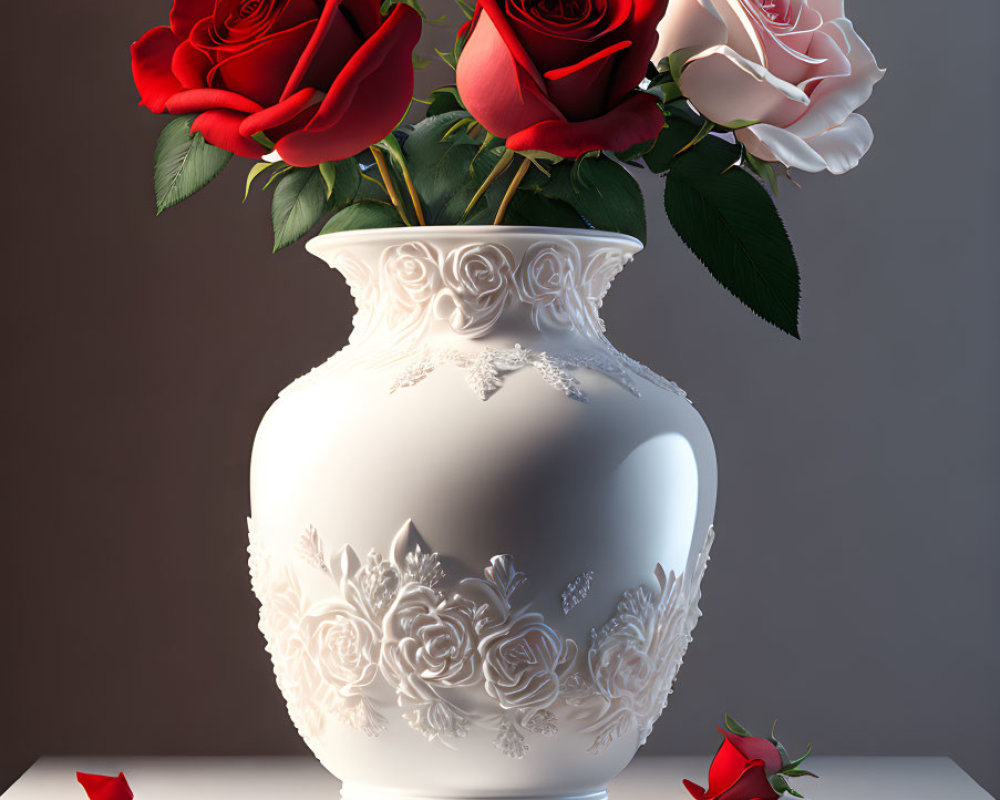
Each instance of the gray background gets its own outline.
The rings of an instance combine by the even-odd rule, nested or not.
[[[803,342],[792,341],[759,322],[722,291],[673,236],[659,211],[656,181],[648,181],[652,233],[648,250],[620,279],[605,306],[609,330],[616,344],[687,388],[712,429],[720,457],[719,541],[705,585],[703,620],[668,711],[648,744],[651,752],[708,753],[723,710],[760,729],[777,716],[788,743],[826,753],[950,755],[995,794],[1000,792],[998,539],[1000,458],[997,218],[997,60],[1000,7],[994,0],[854,0],[847,9],[889,73],[866,110],[878,140],[860,169],[842,178],[808,177],[801,191],[786,185],[778,201],[796,241],[804,275]],[[127,43],[166,18],[167,1],[8,3],[0,65],[4,104],[0,341],[4,354],[0,643],[0,788],[42,754],[295,753],[304,750],[285,715],[257,632],[245,565],[248,457],[257,421],[280,387],[344,344],[351,304],[342,280],[296,246],[271,257],[266,202],[260,195],[240,208],[243,170],[235,168],[200,196],[154,220],[149,159],[161,120],[134,106]]]

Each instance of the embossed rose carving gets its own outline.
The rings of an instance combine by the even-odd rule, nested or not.
[[[578,249],[569,243],[553,243],[538,243],[529,248],[516,275],[516,284],[520,299],[531,306],[532,323],[538,328],[579,326],[585,321],[581,318],[582,304],[578,283],[579,279],[578,270],[581,258]]]
[[[473,621],[474,606],[461,598],[443,599],[434,589],[418,584],[408,584],[399,594],[384,623],[383,664],[401,691],[415,697],[427,697],[414,683],[450,688],[471,685],[479,680],[479,659],[476,650],[476,634]]]
[[[449,319],[452,329],[457,333],[472,337],[481,336],[490,330],[498,321],[513,293],[513,266],[510,252],[505,248],[489,244],[474,244],[455,249],[448,254],[443,271],[444,282],[455,304]]]
[[[616,276],[624,269],[625,264],[616,248],[602,248],[591,255],[583,269],[581,311],[587,321],[586,331],[592,332],[605,332],[605,325],[600,316],[603,300]]]
[[[358,695],[375,680],[378,670],[380,638],[378,629],[367,620],[358,615],[351,607],[337,602],[316,605],[308,611],[305,623],[310,632],[308,643],[309,654],[325,682],[343,697]]]
[[[373,551],[363,563],[349,545],[329,559],[318,531],[311,526],[303,535],[297,552],[306,565],[330,581],[334,598],[307,607],[293,567],[274,574],[256,536],[251,529],[251,582],[261,602],[261,625],[291,717],[306,739],[320,735],[329,719],[370,736],[379,736],[387,727],[384,702],[390,689],[404,720],[429,741],[449,741],[472,734],[474,720],[495,725],[494,745],[511,758],[522,758],[528,750],[529,736],[559,736],[562,703],[572,707],[586,734],[595,736],[590,749],[598,753],[613,741],[636,731],[643,740],[663,707],[698,616],[699,587],[713,536],[712,531],[691,576],[668,574],[657,564],[658,591],[642,587],[624,592],[613,617],[592,635],[584,666],[577,664],[578,646],[546,623],[542,615],[513,600],[526,579],[509,555],[495,555],[480,576],[467,576],[450,585],[438,554],[424,550],[412,522],[406,522],[393,539],[389,559]]]
[[[408,335],[420,332],[428,321],[433,299],[441,289],[441,254],[436,248],[421,242],[411,242],[389,248],[383,253],[381,269],[382,287],[386,296],[385,313],[390,327]]]
[[[655,603],[648,590],[641,588],[627,592],[618,605],[616,616],[598,632],[588,656],[588,668],[593,682],[600,694],[615,701],[621,711],[632,714],[636,712],[645,713],[650,703],[649,694],[655,694],[661,666],[650,649],[656,633]]]
[[[545,624],[542,615],[531,612],[518,615],[484,634],[479,642],[479,651],[482,657],[486,691],[503,709],[543,709],[554,703],[559,694],[561,682],[576,657],[577,649],[575,642],[563,639]]]
[[[289,575],[286,581],[275,581],[268,587],[269,601],[266,607],[262,607],[260,619],[260,628],[268,638],[269,649],[273,657],[285,664],[298,659],[307,647],[301,633],[301,622],[303,613],[301,591],[294,575]]]

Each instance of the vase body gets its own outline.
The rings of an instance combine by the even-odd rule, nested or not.
[[[708,429],[680,389],[617,351],[604,336],[598,309],[611,281],[641,246],[628,236],[554,229],[471,227],[363,230],[317,237],[307,248],[344,273],[359,308],[349,346],[283,391],[260,425],[252,457],[250,545],[252,585],[261,603],[261,627],[293,722],[319,760],[344,783],[344,797],[602,797],[606,783],[628,764],[663,708],[699,614],[699,585],[708,559],[716,486],[715,455]]]

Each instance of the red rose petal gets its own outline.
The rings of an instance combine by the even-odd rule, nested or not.
[[[617,54],[629,47],[631,42],[623,41],[592,54],[576,64],[548,71],[544,75],[549,97],[569,120],[582,120],[598,116],[606,110],[607,86],[617,62]]]
[[[619,40],[629,38],[627,24],[632,12],[632,0],[611,0],[606,4],[594,4],[590,15],[583,18],[561,21],[528,13],[520,2],[511,2],[506,7],[511,24],[534,63],[543,71],[579,61],[589,54]]]
[[[280,99],[284,101],[302,88],[310,87],[314,88],[330,86],[336,77],[362,42],[341,9],[339,0],[327,3],[312,36],[299,58],[284,88]]]
[[[168,98],[181,89],[181,85],[171,70],[172,55],[180,43],[169,27],[161,26],[149,31],[131,46],[132,70],[135,84],[141,96],[141,103],[154,113],[162,113]]]
[[[379,0],[341,0],[341,10],[354,22],[364,39],[370,38],[378,29],[384,20],[381,13]],[[334,3],[338,0],[325,0],[326,3]]]
[[[171,29],[177,38],[183,40],[188,36],[195,23],[204,18],[213,16],[214,0],[175,0],[169,16]]]
[[[225,90],[205,88],[188,90],[180,92],[171,97],[167,104],[167,110],[173,114],[195,113],[215,109],[226,109],[246,114],[261,111],[261,106],[239,94]]]
[[[749,760],[728,736],[725,737],[710,766],[708,774],[709,786],[709,792],[716,794],[732,785],[746,769]]]
[[[240,127],[240,134],[248,138],[259,132],[273,132],[294,119],[304,111],[317,108],[323,97],[323,93],[311,88],[305,88],[277,104],[252,114],[244,119]],[[269,133],[269,137],[273,140],[280,137],[280,133],[273,135]]]
[[[108,776],[76,772],[76,778],[83,787],[90,800],[133,800],[134,796],[123,773],[119,772],[118,776]]]
[[[474,23],[474,30],[483,22],[482,16],[488,17],[507,49],[518,65],[522,68],[541,85],[542,83],[541,75],[534,60],[528,52],[512,28],[509,18],[496,0],[479,0],[478,13]],[[467,42],[463,54],[468,47]]]
[[[708,795],[705,789],[694,783],[688,780],[682,780],[684,786],[695,800],[707,800]]]
[[[756,760],[751,762],[747,768],[731,786],[721,793],[712,795],[713,800],[778,800],[779,796],[767,780],[762,761]]]
[[[766,739],[759,737],[741,737],[729,731],[720,729],[728,741],[748,760],[760,760],[764,763],[767,774],[771,776],[782,769],[782,759],[780,753],[775,745]]]
[[[497,136],[506,137],[546,121],[564,121],[565,117],[546,95],[544,80],[533,65],[530,70],[525,69],[516,51],[527,57],[515,39],[512,47],[511,34],[504,36],[503,27],[496,24],[491,14],[480,12],[459,60],[457,70],[457,87],[463,102],[475,118],[488,130]]]
[[[251,46],[220,61],[207,75],[208,85],[217,85],[220,80],[222,87],[247,97],[263,105],[269,105],[279,101],[283,89],[302,52],[308,43],[317,23],[315,19],[262,39]]]
[[[180,82],[184,89],[207,88],[206,76],[212,65],[211,60],[201,51],[192,46],[189,41],[184,41],[178,46],[173,55],[171,67],[173,74]]]
[[[634,11],[631,21],[626,25],[628,38],[634,43],[631,48],[623,54],[619,67],[613,80],[609,102],[614,103],[627,96],[629,92],[636,89],[645,76],[649,63],[658,41],[656,26],[666,12],[667,0],[635,0]]]
[[[542,122],[507,137],[507,148],[514,150],[538,150],[566,158],[574,158],[586,152],[597,150],[622,151],[635,144],[654,139],[663,126],[663,115],[654,96],[643,93],[636,93],[602,116],[589,120],[574,122],[552,120]]]
[[[398,3],[375,35],[365,42],[337,77],[315,115],[302,131],[290,133],[277,143],[277,149],[283,160],[296,166],[309,166],[325,161],[342,159],[360,151],[388,135],[403,117],[412,97],[413,81],[412,51],[420,36],[421,22],[419,14],[409,6]]]
[[[269,151],[252,139],[241,135],[238,128],[246,115],[232,110],[210,110],[197,116],[191,126],[191,132],[201,132],[207,142],[242,157],[258,159]]]

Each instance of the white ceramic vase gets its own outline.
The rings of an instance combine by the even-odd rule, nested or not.
[[[599,232],[525,227],[457,226],[358,231],[319,236],[307,248],[344,273],[359,307],[348,347],[283,391],[260,425],[252,456],[250,548],[252,584],[261,604],[260,624],[292,719],[314,754],[342,781],[344,798],[602,798],[608,781],[628,764],[662,711],[698,617],[699,586],[708,559],[716,489],[715,455],[708,429],[679,388],[616,350],[605,337],[598,309],[613,278],[642,246],[630,237]]]

